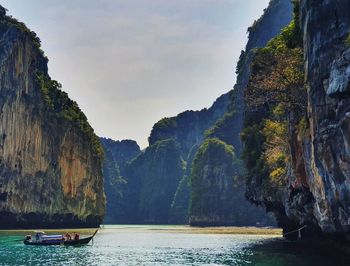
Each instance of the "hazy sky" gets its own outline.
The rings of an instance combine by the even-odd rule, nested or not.
[[[63,89],[77,102],[86,115],[98,135],[119,140],[127,138],[137,140],[142,147],[147,146],[147,138],[154,123],[165,116],[172,116],[189,109],[196,110],[209,107],[218,96],[230,90],[235,82],[235,66],[241,50],[245,45],[247,39],[246,30],[262,13],[269,1],[263,0],[93,0],[0,0],[1,4],[8,9],[10,14],[24,22],[41,37],[43,49],[49,59],[49,75],[63,84]]]

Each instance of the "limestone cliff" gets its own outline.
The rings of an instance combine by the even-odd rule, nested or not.
[[[349,171],[350,167],[349,134],[350,113],[349,106],[349,80],[350,52],[349,43],[350,17],[348,11],[350,7],[350,2],[345,0],[315,1],[307,0],[295,1],[296,7],[295,14],[296,24],[300,26],[303,42],[302,46],[305,66],[305,87],[307,91],[307,116],[301,119],[298,126],[293,125],[294,116],[295,112],[290,112],[288,120],[290,162],[287,166],[286,178],[278,189],[280,196],[272,195],[268,197],[264,197],[262,192],[272,188],[268,186],[264,188],[257,183],[250,183],[250,192],[257,201],[263,201],[268,205],[281,217],[280,224],[286,232],[307,225],[303,232],[303,237],[328,236],[335,236],[347,239],[350,226],[350,188],[349,184],[350,180]]]
[[[47,73],[47,59],[40,48],[40,39],[24,25],[13,18],[6,16],[6,10],[0,6],[0,134],[0,228],[98,226],[103,219],[105,202],[101,166],[101,149],[98,141],[84,115],[80,110],[75,102],[71,101],[65,93],[61,91],[58,83],[51,80]]]
[[[308,115],[310,127],[310,138],[305,141],[304,150],[308,187],[314,198],[312,215],[314,216],[315,226],[328,233],[348,233],[350,229],[350,145],[350,112],[349,105],[350,101],[349,92],[349,71],[350,63],[349,54],[350,50],[346,40],[349,36],[350,24],[350,2],[346,0],[314,1],[304,0],[300,2],[301,22],[304,39],[305,66],[308,91]]]

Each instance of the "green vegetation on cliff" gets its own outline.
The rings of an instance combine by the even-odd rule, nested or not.
[[[217,138],[223,141],[228,145],[232,145],[235,149],[237,156],[240,156],[242,151],[242,146],[240,140],[240,131],[242,124],[242,118],[238,111],[240,107],[231,104],[225,114],[219,119],[217,121],[214,125],[205,132],[206,139],[211,138]],[[235,91],[230,92],[231,102],[236,102],[235,97],[237,97]]]
[[[31,41],[36,47],[41,54],[43,56],[44,56],[44,52],[41,48],[41,41],[40,39],[35,32],[30,30],[25,24],[25,23],[19,21],[15,18],[6,14],[7,10],[4,7],[0,6],[0,18],[1,22],[0,27],[0,32],[4,29],[14,27],[20,31],[23,34],[30,37]]]
[[[256,225],[257,223],[270,224],[274,223],[264,214],[262,209],[258,209],[247,201],[244,196],[245,190],[244,167],[242,161],[236,157],[233,147],[218,139],[214,138],[210,138],[205,140],[199,149],[195,157],[190,180],[191,188],[191,194],[189,220],[191,225],[207,226],[226,225],[234,225],[238,226],[247,225]]]

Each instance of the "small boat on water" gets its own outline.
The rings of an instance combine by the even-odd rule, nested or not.
[[[69,237],[62,235],[47,235],[42,231],[35,231],[35,234],[33,238],[31,235],[27,235],[22,242],[26,245],[35,245],[39,246],[56,245],[81,245],[88,244],[93,238],[96,234],[98,230],[96,230],[92,236],[84,238],[79,238],[78,234],[72,239],[69,235]]]

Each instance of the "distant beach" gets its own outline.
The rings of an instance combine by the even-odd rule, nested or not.
[[[117,231],[127,232],[131,231],[136,232],[155,233],[160,232],[164,233],[164,232],[192,234],[231,234],[254,235],[265,235],[282,236],[282,229],[278,228],[260,227],[236,227],[232,226],[222,227],[194,227],[183,225],[102,225],[99,229],[100,233],[116,232]],[[83,235],[88,235],[92,233],[97,229],[93,228],[86,228],[56,229],[47,229],[41,228],[39,229],[29,229],[23,230],[19,229],[15,230],[0,230],[0,235],[23,235],[30,234],[34,232],[34,230],[42,230],[48,233],[55,233],[76,232]]]

